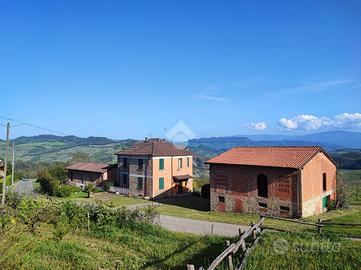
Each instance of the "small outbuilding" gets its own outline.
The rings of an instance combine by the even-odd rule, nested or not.
[[[210,166],[210,207],[212,211],[254,213],[288,217],[306,217],[327,211],[330,201],[336,199],[336,164],[328,154],[321,147],[236,147],[207,161]]]
[[[70,184],[74,184],[79,186],[83,186],[88,184],[92,184],[96,186],[103,182],[108,180],[112,181],[117,178],[117,165],[113,165],[101,163],[80,162],[76,162],[66,167],[67,172],[68,170],[68,175],[70,182]]]

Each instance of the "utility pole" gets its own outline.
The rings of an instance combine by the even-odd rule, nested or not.
[[[7,168],[8,151],[9,143],[9,142],[10,124],[11,123],[7,123],[6,129],[6,143],[5,152],[4,169],[4,174],[2,190],[2,200],[1,202],[3,206],[5,203],[6,184]]]
[[[12,147],[12,173],[11,184],[13,187],[14,181],[15,165],[15,140],[13,140]]]

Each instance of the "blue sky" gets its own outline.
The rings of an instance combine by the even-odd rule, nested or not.
[[[249,134],[298,134],[323,130],[340,129],[361,131],[361,1],[103,1],[0,1],[0,89],[1,95],[0,116],[31,123],[69,134],[81,136],[105,136],[113,138],[141,138],[147,136],[163,136],[179,121],[185,122],[197,137]],[[32,127],[20,126],[12,130],[12,137],[48,133]],[[7,121],[0,118],[0,124]]]

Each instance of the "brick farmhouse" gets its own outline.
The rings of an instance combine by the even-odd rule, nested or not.
[[[116,165],[105,164],[101,163],[77,162],[65,167],[68,172],[69,183],[79,186],[84,186],[88,184],[91,184],[96,186],[100,184],[104,181],[112,181],[117,178],[116,174],[117,172]]]
[[[327,153],[321,147],[236,147],[207,161],[210,166],[210,210],[225,212],[235,212],[254,213],[288,217],[305,217],[322,213],[327,210],[328,203],[336,198],[336,168],[335,163]]]
[[[186,193],[192,191],[193,181],[193,154],[187,149],[180,149],[171,143],[162,139],[155,138],[151,139],[146,139],[126,149],[124,149],[116,153],[118,162],[118,180],[115,184],[120,187],[129,189],[129,196],[138,196],[150,198],[154,198],[162,196],[172,196]]]

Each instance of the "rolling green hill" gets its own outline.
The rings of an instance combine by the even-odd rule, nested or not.
[[[137,141],[131,139],[125,140],[114,140],[103,137],[95,137],[81,138],[74,136],[39,135],[31,137],[20,137],[16,139],[16,159],[20,161],[36,163],[45,162],[68,162],[72,160],[75,154],[80,153],[88,157],[89,161],[97,162],[110,163],[116,162],[115,152],[130,146]],[[197,173],[205,169],[204,161],[209,158],[236,146],[258,146],[271,145],[269,146],[281,145],[285,146],[292,145],[310,145],[314,144],[301,141],[253,141],[246,137],[215,137],[209,138],[196,139],[189,142],[189,148],[194,152],[196,165],[195,169]],[[336,145],[324,144],[319,144],[329,151],[338,164],[340,168],[351,169],[361,169],[361,150],[357,149],[337,149]],[[0,156],[4,154],[5,142],[0,140]]]

